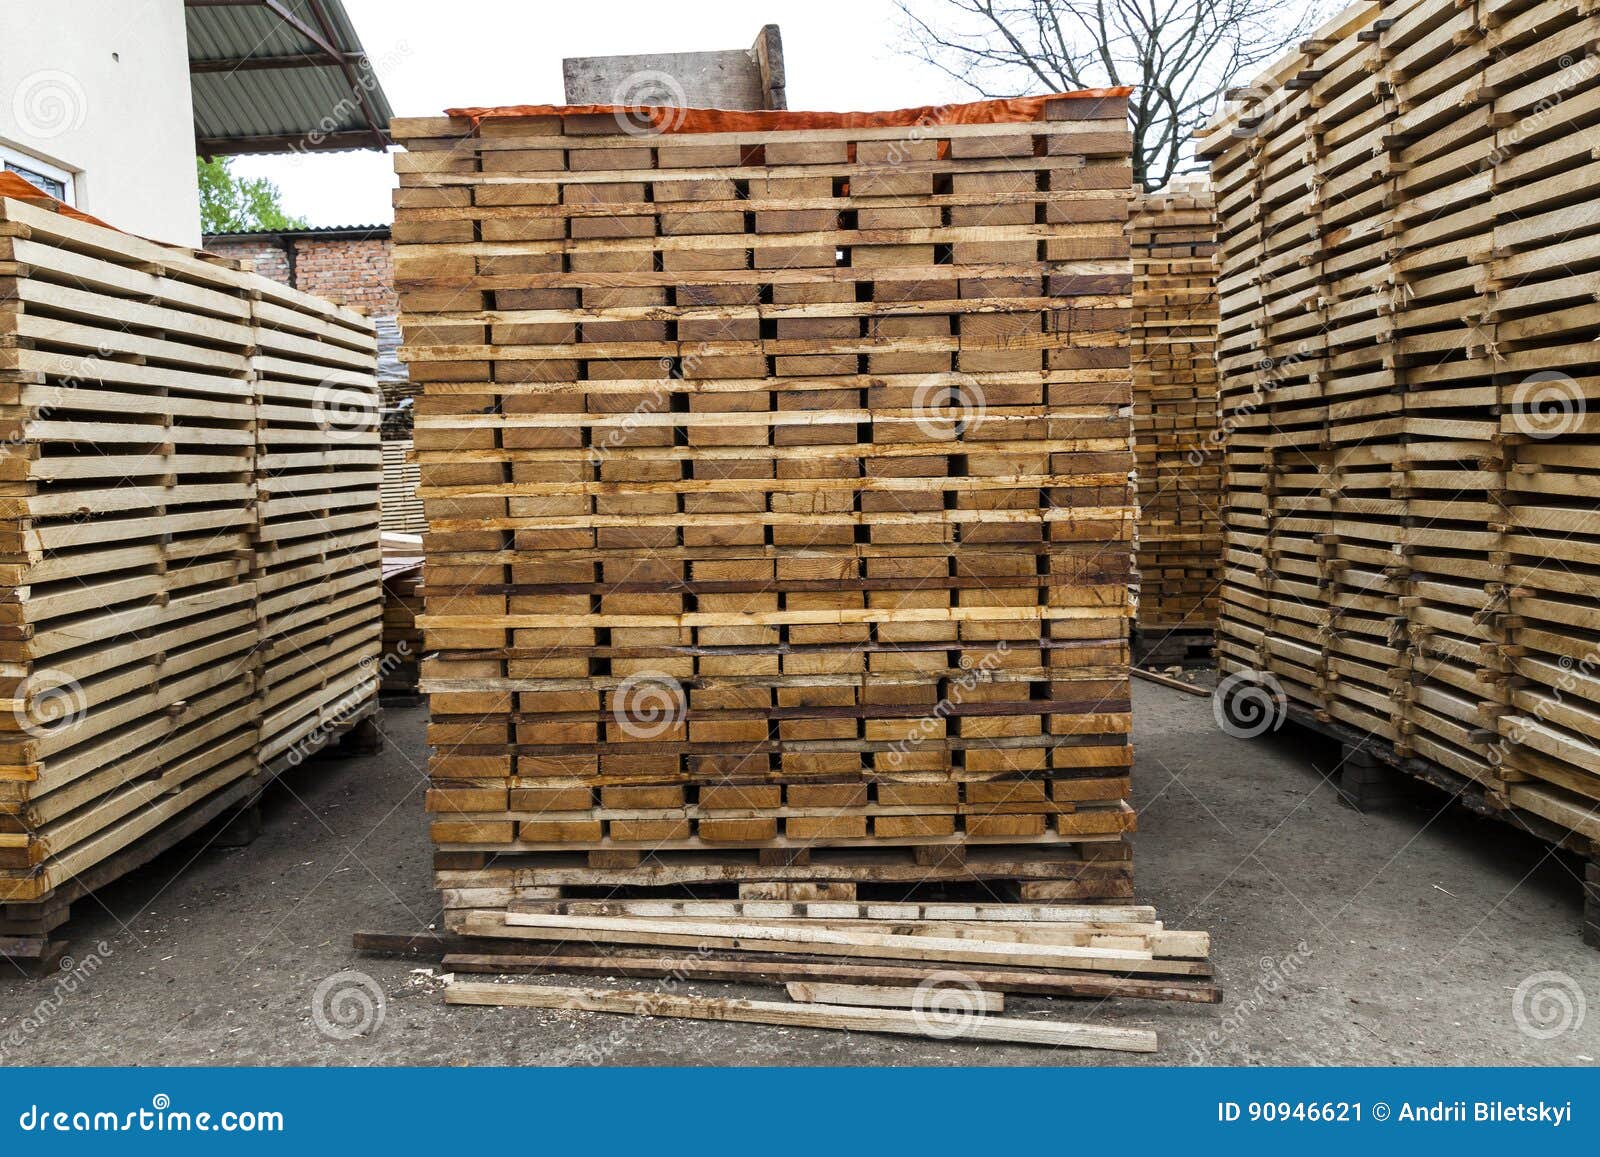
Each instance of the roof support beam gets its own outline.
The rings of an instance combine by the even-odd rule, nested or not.
[[[338,60],[319,53],[290,55],[190,60],[190,73],[228,73],[239,71],[282,69],[329,66],[338,64]],[[346,58],[358,64],[366,59],[362,54],[344,54]]]
[[[227,155],[302,152],[308,151],[305,134],[279,134],[272,135],[218,138],[197,138],[195,143],[197,154],[207,158]],[[318,134],[315,151],[333,151],[385,147],[388,142],[370,129],[349,130]]]
[[[364,119],[382,142],[388,143],[388,127],[377,119],[365,98],[365,87],[341,52],[336,48],[331,48],[338,60],[338,64],[351,88],[351,92]],[[333,40],[334,34],[326,15],[318,0],[308,0],[311,10],[323,32],[325,39],[312,38],[319,44],[327,44]],[[283,11],[281,0],[267,0],[275,11]],[[371,64],[367,64],[368,76],[372,75]],[[289,14],[285,13],[285,19],[289,19]]]

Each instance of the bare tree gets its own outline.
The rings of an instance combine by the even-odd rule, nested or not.
[[[1190,137],[1217,108],[1223,93],[1239,79],[1248,79],[1313,28],[1323,0],[897,0],[913,45],[905,51],[934,65],[985,97],[1131,84],[1130,117],[1134,142],[1134,181],[1151,190],[1164,185],[1181,163]]]

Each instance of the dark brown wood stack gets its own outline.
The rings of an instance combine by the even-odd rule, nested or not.
[[[1118,898],[1130,895],[1127,647],[1132,527],[1125,97],[1097,95],[1035,101],[1025,118],[997,123],[991,110],[932,110],[918,123],[843,123],[820,115],[656,110],[644,129],[614,114],[538,109],[398,122],[397,271],[411,380],[420,384],[415,441],[427,518],[424,688],[431,696],[433,834],[451,922],[561,887],[718,883],[747,895],[854,895],[857,884],[1004,879],[1036,897]]]

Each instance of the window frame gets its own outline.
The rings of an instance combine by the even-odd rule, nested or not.
[[[0,141],[0,167],[8,171],[10,165],[21,167],[60,183],[63,189],[62,202],[76,207],[75,172],[16,147]]]

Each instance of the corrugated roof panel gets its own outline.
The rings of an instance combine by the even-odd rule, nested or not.
[[[191,63],[328,55],[318,40],[323,38],[346,54],[355,85],[336,61],[291,67],[239,67],[226,71],[192,72],[196,138],[201,151],[218,154],[382,147],[392,111],[340,0],[276,0],[277,4],[319,35],[310,37],[264,2],[252,5],[191,5],[186,12]]]

